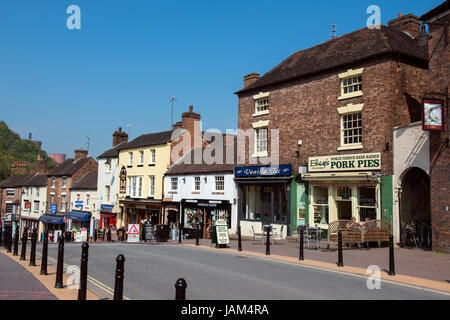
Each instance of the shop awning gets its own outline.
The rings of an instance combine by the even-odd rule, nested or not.
[[[77,211],[72,211],[66,214],[66,218],[69,219],[85,222],[89,221],[90,219],[91,213],[87,212]]]
[[[331,172],[327,173],[307,173],[301,174],[302,179],[307,181],[318,180],[363,180],[376,181],[377,177],[373,172]]]
[[[53,216],[47,215],[43,215],[39,217],[39,221],[43,223],[52,224],[63,224],[64,222],[64,217],[60,216]]]

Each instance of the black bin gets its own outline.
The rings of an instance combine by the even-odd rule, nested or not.
[[[170,234],[170,226],[165,224],[159,224],[156,226],[155,237],[157,242],[167,242],[169,238]]]
[[[71,231],[67,231],[66,233],[65,231],[65,242],[72,242],[72,233]]]

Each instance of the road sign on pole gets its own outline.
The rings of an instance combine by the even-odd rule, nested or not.
[[[129,224],[128,227],[128,241],[126,242],[139,242],[139,224]]]

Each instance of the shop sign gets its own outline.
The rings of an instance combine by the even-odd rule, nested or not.
[[[218,245],[225,244],[230,244],[228,232],[228,227],[227,222],[223,219],[218,219],[215,224],[216,226],[217,239],[217,243]]]
[[[25,203],[25,209],[31,209],[31,202],[27,201]]]
[[[75,207],[83,207],[83,201],[75,201]]]
[[[443,126],[443,103],[441,100],[429,99],[423,99],[423,130],[435,130],[442,131],[444,127]]]
[[[112,211],[114,206],[113,205],[109,205],[101,204],[101,210],[104,211]]]
[[[127,242],[139,242],[139,224],[129,224],[128,227],[128,238]]]
[[[315,157],[308,157],[308,171],[311,172],[342,171],[350,171],[373,170],[381,170],[381,153],[366,153],[364,154],[333,155],[329,156]]]
[[[258,166],[236,167],[235,170],[235,177],[245,177],[268,176],[288,176],[292,174],[292,167],[289,163],[288,165],[268,166]]]
[[[57,210],[57,204],[51,204],[50,211],[50,213],[52,213],[56,214]]]
[[[120,175],[120,193],[122,194],[126,194],[126,189],[127,185],[126,181],[127,177],[127,172],[124,166],[121,168]]]

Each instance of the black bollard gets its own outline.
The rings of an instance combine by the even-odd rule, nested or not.
[[[36,246],[37,236],[37,232],[36,228],[34,228],[32,233],[31,244],[30,261],[30,266],[36,266]]]
[[[59,238],[58,250],[57,269],[56,275],[55,288],[63,288],[63,277],[64,257],[64,236],[61,234]]]
[[[175,300],[186,300],[186,291],[187,285],[186,281],[182,278],[180,278],[176,281],[175,286],[176,292],[175,296]]]
[[[178,239],[178,243],[181,244],[182,242],[182,233],[181,222],[179,225]]]
[[[89,246],[88,242],[83,242],[82,247],[81,261],[80,270],[80,285],[78,293],[78,300],[86,300],[87,284],[87,280],[88,258],[88,252]]]
[[[198,222],[196,229],[196,246],[199,246],[199,224]]]
[[[18,252],[19,236],[19,226],[17,223],[16,227],[14,241],[14,247],[13,254],[14,256],[18,256]]]
[[[47,270],[47,265],[48,247],[48,233],[46,230],[44,233],[43,246],[42,250],[41,269],[40,274],[43,275],[48,275]]]
[[[395,270],[394,253],[394,244],[393,237],[391,234],[389,240],[390,241],[389,248],[389,275],[395,275]]]
[[[7,244],[7,251],[8,253],[12,252],[12,225],[8,227],[8,231],[7,242],[8,246]]]
[[[120,254],[116,259],[116,265],[115,280],[114,295],[113,300],[123,300],[123,290],[124,270],[124,266],[125,258],[124,256]]]
[[[300,229],[299,241],[299,260],[304,260],[304,238],[303,229]]]
[[[238,251],[242,251],[242,246],[241,231],[241,227],[239,224],[238,229]]]
[[[269,255],[270,255],[270,228],[267,228],[266,241],[266,253],[264,254]]]
[[[21,255],[20,260],[26,260],[26,247],[28,235],[28,228],[26,227],[25,226],[22,237],[22,242]]]
[[[342,267],[344,266],[343,263],[342,244],[342,233],[340,230],[338,233],[338,261],[337,265],[338,267]]]

